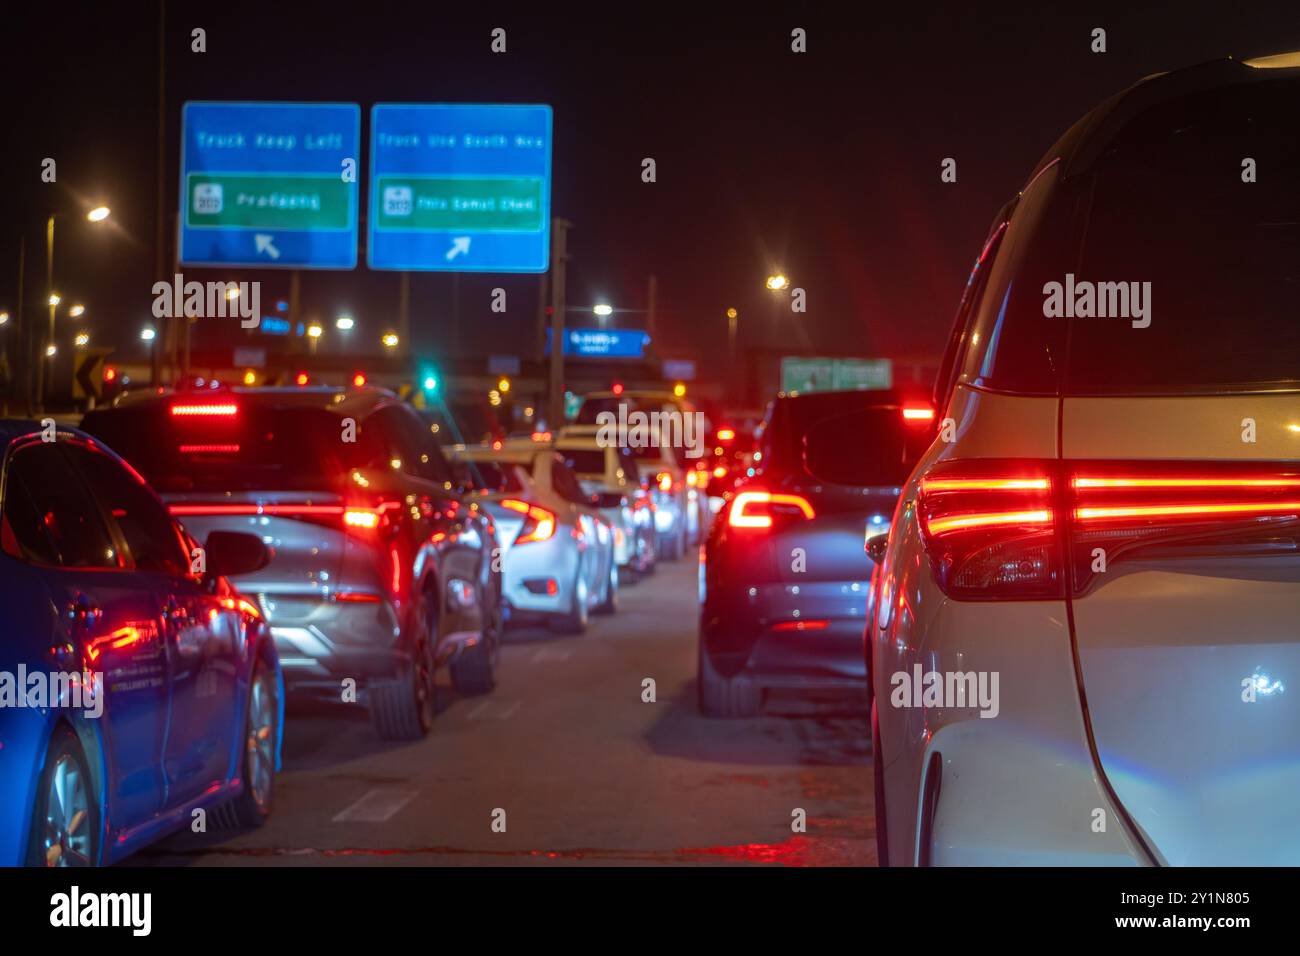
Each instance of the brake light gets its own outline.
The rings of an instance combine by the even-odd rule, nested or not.
[[[771,630],[777,632],[794,632],[824,630],[829,627],[829,621],[824,619],[799,619],[779,622],[771,626]]]
[[[902,415],[905,421],[932,421],[935,416],[935,410],[931,407],[925,406],[923,407],[904,407],[902,410]]]
[[[238,406],[232,402],[221,402],[219,403],[191,403],[173,404],[170,410],[173,417],[234,417],[238,411]]]
[[[1132,555],[1137,548],[1158,545],[1248,544],[1252,540],[1276,540],[1276,523],[1300,521],[1300,476],[1294,463],[1088,462],[987,460],[943,462],[921,479],[918,507],[923,535],[937,581],[949,596],[970,599],[1038,599],[1063,597],[1067,557],[1076,594],[1086,589],[1100,569]],[[1277,553],[1294,553],[1294,541]]]
[[[810,502],[801,495],[760,491],[743,491],[734,497],[728,516],[728,524],[734,528],[764,529],[772,527],[775,517],[801,517],[808,520],[815,518],[815,512]]]
[[[500,502],[502,506],[525,516],[525,521],[518,534],[514,543],[517,545],[548,540],[556,533],[556,514],[550,510],[515,499],[505,499]]]
[[[719,442],[728,442],[734,440],[736,434],[734,430],[729,428],[722,428],[717,431],[716,437]]]
[[[296,376],[295,381],[298,386],[306,386],[309,382],[309,375],[305,372],[299,372]]]
[[[349,509],[343,515],[344,524],[350,527],[365,529],[369,530],[378,527],[381,517],[374,511]]]
[[[361,372],[357,372],[352,379],[352,383],[354,387],[360,388],[366,385],[367,381],[367,377]]]
[[[238,454],[240,450],[240,444],[181,444],[177,447],[181,454],[201,455],[206,454]]]
[[[107,366],[104,370],[103,377],[105,383],[111,383],[115,381],[117,377],[117,372],[115,368],[111,366]]]
[[[673,479],[671,474],[667,472],[661,472],[656,475],[656,482],[660,491],[666,493],[673,491]]]

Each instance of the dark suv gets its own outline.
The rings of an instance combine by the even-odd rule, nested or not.
[[[83,429],[105,440],[141,472],[198,540],[217,529],[256,532],[274,553],[268,567],[237,579],[239,588],[255,597],[271,627],[289,691],[347,700],[353,690],[367,702],[378,734],[387,739],[415,739],[427,733],[434,714],[435,668],[448,663],[456,690],[476,694],[493,689],[502,611],[494,523],[474,501],[459,494],[437,441],[413,410],[382,389],[236,388],[218,391],[138,393],[84,417]]]
[[[866,538],[887,530],[903,482],[935,434],[932,409],[925,398],[912,398],[895,391],[850,391],[777,396],[758,434],[757,474],[738,484],[710,529],[700,568],[699,705],[706,715],[736,717],[757,714],[768,690],[866,693],[863,629],[868,617],[872,563],[864,552]]]

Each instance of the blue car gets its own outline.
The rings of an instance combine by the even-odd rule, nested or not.
[[[277,655],[256,608],[229,585],[227,576],[256,570],[269,560],[259,537],[233,532],[213,532],[200,548],[134,470],[103,445],[78,430],[0,419],[0,865],[108,865],[194,821],[259,826],[269,815],[283,732],[282,685]]]

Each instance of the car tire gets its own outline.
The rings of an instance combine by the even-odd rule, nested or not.
[[[874,697],[871,704],[871,740],[873,759],[874,819],[878,864],[879,868],[891,866],[889,859],[886,802],[883,769],[883,760],[878,715]]]
[[[431,623],[431,603],[427,594],[422,594],[417,605],[414,646],[410,663],[405,665],[397,679],[372,681],[368,688],[370,711],[373,726],[382,740],[417,741],[427,735],[431,727],[435,708],[435,667]]]
[[[549,623],[552,631],[559,634],[570,635],[580,635],[586,631],[589,623],[589,610],[586,590],[581,574],[581,567],[575,582],[569,611],[552,619]]]
[[[596,614],[609,615],[616,613],[618,609],[618,593],[620,581],[619,568],[611,560],[611,564],[605,591],[604,599],[594,610]]]
[[[66,726],[60,724],[51,737],[43,770],[37,788],[26,863],[32,866],[90,866],[99,864],[100,845],[99,804],[84,752],[75,734]]]
[[[697,687],[698,703],[701,713],[706,716],[732,719],[754,717],[760,712],[762,703],[762,689],[750,677],[739,675],[729,678],[722,675],[715,669],[701,639],[698,644],[698,666]]]
[[[464,650],[452,660],[449,667],[451,680],[454,688],[459,694],[474,695],[489,693],[495,688],[495,674],[498,662],[501,630],[500,609],[499,601],[497,607],[492,613],[488,624],[484,629],[478,642],[473,646]]]
[[[228,804],[234,826],[246,829],[261,827],[270,816],[273,801],[278,745],[279,706],[277,682],[272,667],[259,655],[255,660],[245,712],[245,736],[240,771],[244,786],[243,791]]]

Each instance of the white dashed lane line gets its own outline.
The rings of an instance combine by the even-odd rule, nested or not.
[[[368,792],[360,799],[342,811],[333,818],[333,822],[364,822],[381,823],[390,819],[418,795],[418,791],[394,789],[375,789]]]

